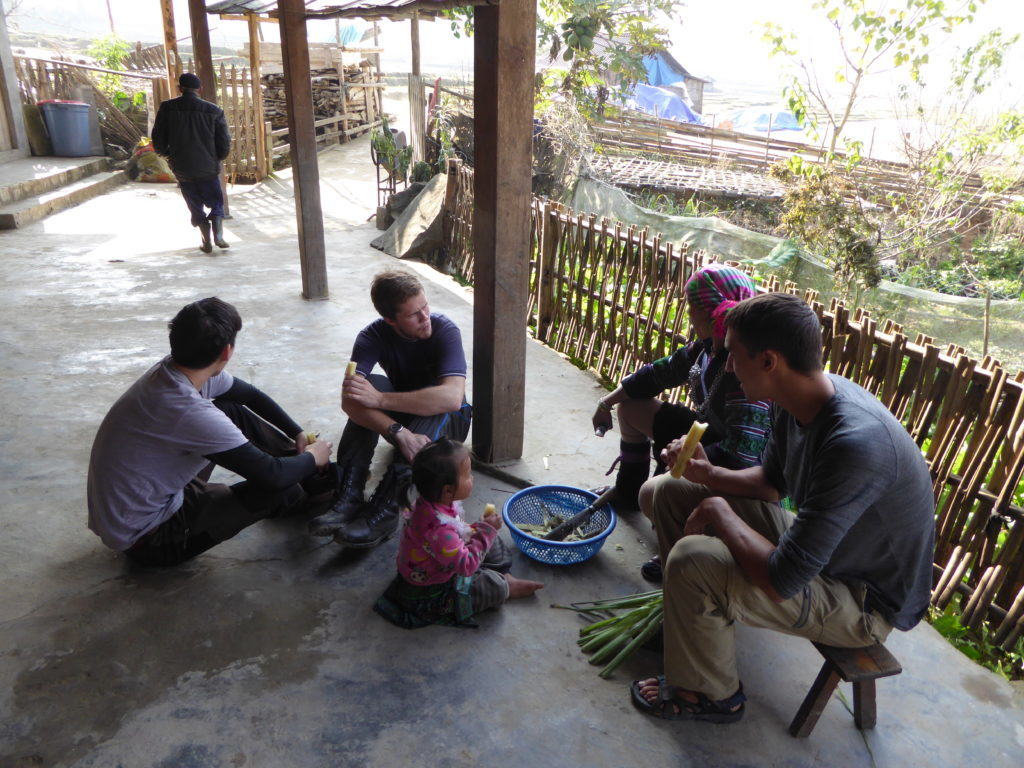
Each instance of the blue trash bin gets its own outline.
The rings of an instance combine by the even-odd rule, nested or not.
[[[82,102],[58,100],[45,100],[38,103],[52,143],[54,156],[81,157],[90,155],[89,120],[89,104]]]

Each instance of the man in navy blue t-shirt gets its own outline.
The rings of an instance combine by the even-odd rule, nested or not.
[[[329,510],[311,521],[310,530],[314,535],[333,536],[338,543],[357,548],[372,548],[393,534],[398,524],[400,490],[409,482],[411,460],[423,446],[443,436],[462,441],[468,436],[472,410],[465,400],[466,360],[458,327],[446,316],[431,313],[421,282],[409,272],[393,271],[376,275],[371,287],[371,300],[381,317],[363,329],[356,338],[351,358],[356,365],[356,374],[345,378],[342,389],[342,409],[349,418],[339,443],[337,459],[341,476],[338,498]],[[392,462],[370,500],[364,502],[364,490],[378,438],[383,437],[396,448]],[[378,364],[385,375],[371,373]]]

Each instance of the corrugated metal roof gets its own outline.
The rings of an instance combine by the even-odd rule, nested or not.
[[[423,15],[436,15],[447,9],[472,5],[497,4],[498,0],[350,0],[346,2],[337,0],[305,0],[307,18],[388,18],[407,17],[415,11]],[[207,13],[216,15],[225,14],[244,14],[248,13],[276,15],[278,0],[220,0],[207,6]]]

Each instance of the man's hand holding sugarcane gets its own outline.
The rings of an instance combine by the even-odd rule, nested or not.
[[[710,462],[702,446],[698,443],[692,456],[683,469],[683,477],[690,481],[712,487],[712,476],[716,468]],[[685,437],[670,442],[661,453],[661,459],[667,467],[674,467],[685,442]]]
[[[762,468],[758,466],[737,470],[732,470],[711,464],[702,446],[698,444],[692,457],[683,470],[683,477],[692,482],[703,484],[713,491],[726,495],[738,496],[758,499],[771,502],[778,502],[781,497],[778,491],[768,480]],[[666,466],[673,467],[684,442],[682,438],[672,442],[662,451],[661,458]]]

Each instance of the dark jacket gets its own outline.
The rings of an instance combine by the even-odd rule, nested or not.
[[[202,100],[194,92],[187,92],[180,97],[162,102],[158,111],[152,131],[153,146],[158,153],[167,157],[178,181],[194,181],[218,176],[220,172],[220,161],[227,157],[230,146],[230,138],[223,110],[215,104]]]

